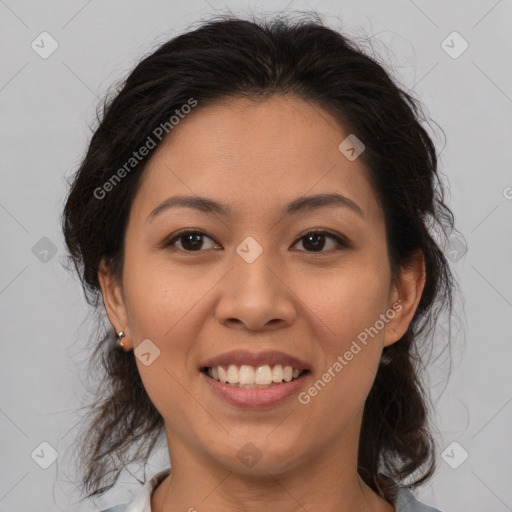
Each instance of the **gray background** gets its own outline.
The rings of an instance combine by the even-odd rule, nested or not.
[[[190,0],[182,4],[159,1],[26,1],[0,0],[1,73],[0,77],[1,143],[0,233],[1,237],[0,298],[2,349],[0,412],[0,511],[92,510],[130,499],[139,484],[126,473],[115,490],[96,502],[77,503],[71,450],[81,417],[78,409],[84,402],[85,369],[92,322],[78,281],[62,268],[64,249],[58,221],[67,188],[65,177],[75,170],[85,151],[98,100],[113,82],[124,77],[137,60],[165,40],[226,9],[225,2]],[[510,273],[512,190],[510,135],[512,131],[511,6],[510,0],[467,2],[424,1],[366,2],[334,1],[318,2],[229,2],[227,6],[235,13],[314,9],[326,15],[326,22],[356,37],[371,36],[374,49],[408,89],[413,89],[426,105],[427,113],[443,128],[448,143],[436,137],[441,156],[441,169],[450,185],[449,203],[465,241],[453,240],[447,250],[461,287],[453,341],[451,377],[445,351],[431,364],[430,381],[438,427],[438,470],[434,479],[416,493],[420,499],[447,512],[472,511],[503,512],[512,510],[511,372],[512,278]],[[30,45],[45,30],[59,43],[56,51],[44,60]],[[455,30],[469,43],[468,49],[456,58],[447,54],[441,43]],[[168,465],[166,451],[152,459],[148,474]],[[464,41],[453,35],[443,44],[458,54]],[[50,463],[51,450],[41,442],[48,442],[58,453],[58,459],[45,470],[39,464]],[[439,346],[443,344],[444,325],[440,325]],[[462,464],[464,450],[470,455]]]

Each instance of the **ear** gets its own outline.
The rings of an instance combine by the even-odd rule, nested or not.
[[[391,302],[389,307],[395,311],[395,315],[389,322],[386,327],[383,346],[387,346],[392,344],[401,339],[407,330],[414,315],[421,298],[426,281],[425,260],[423,252],[418,250],[407,265],[401,269],[400,275],[396,283],[392,285],[392,290],[390,294]],[[400,298],[401,302],[397,303]]]
[[[125,338],[123,338],[124,346],[127,351],[130,347],[130,336],[128,330],[128,317],[126,309],[122,287],[118,280],[114,275],[112,270],[107,264],[103,258],[99,264],[98,277],[100,285],[104,304],[107,315],[116,333],[120,331],[125,332]]]

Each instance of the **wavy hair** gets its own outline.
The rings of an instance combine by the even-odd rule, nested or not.
[[[426,284],[417,310],[403,338],[384,349],[376,377],[365,403],[358,456],[358,472],[367,485],[390,502],[396,497],[397,484],[414,475],[408,487],[419,485],[431,477],[435,468],[434,445],[428,418],[428,394],[421,382],[419,349],[433,343],[431,334],[441,312],[452,309],[452,290],[456,284],[434,232],[447,236],[454,226],[454,217],[445,203],[435,146],[423,125],[424,118],[420,102],[398,85],[383,67],[347,36],[330,28],[314,16],[293,20],[280,16],[261,22],[243,20],[228,14],[205,22],[199,27],[169,40],[140,61],[117,90],[106,98],[86,154],[72,180],[61,220],[70,261],[80,278],[89,304],[102,309],[98,272],[100,260],[104,257],[120,278],[122,271],[124,239],[129,211],[149,159],[142,161],[101,199],[95,194],[147,139],[155,128],[165,122],[192,97],[198,102],[198,109],[230,97],[261,99],[288,93],[321,106],[367,146],[361,156],[385,216],[388,254],[394,280],[410,261],[415,251],[421,250],[425,256]],[[113,330],[108,328],[97,344],[90,362],[101,374],[80,444],[81,487],[90,497],[104,493],[115,484],[124,466],[139,460],[146,463],[163,429],[163,420],[144,390],[132,352],[113,349]]]

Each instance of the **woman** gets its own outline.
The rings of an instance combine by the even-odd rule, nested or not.
[[[165,434],[171,467],[148,480],[132,502],[108,510],[132,512],[306,510],[393,512],[436,511],[416,500],[409,488],[427,481],[435,471],[434,447],[428,424],[425,392],[420,383],[417,348],[433,341],[428,335],[442,308],[450,310],[454,281],[441,249],[428,231],[434,225],[453,228],[453,216],[443,200],[434,144],[420,123],[418,103],[395,84],[381,66],[342,35],[311,19],[293,22],[278,18],[262,24],[224,16],[169,41],[139,63],[107,106],[72,185],[62,220],[67,245],[91,304],[103,304],[112,328],[94,352],[102,358],[104,374],[81,445],[84,489],[92,497],[110,489],[127,463],[146,462],[161,433]]]

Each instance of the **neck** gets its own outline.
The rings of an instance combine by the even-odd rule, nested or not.
[[[180,450],[175,450],[172,459],[172,472],[154,491],[151,501],[151,512],[177,512],[188,511],[215,512],[221,510],[228,512],[259,512],[263,510],[279,510],[279,512],[295,512],[299,510],[321,510],[341,512],[394,512],[394,507],[365,484],[355,470],[343,463],[333,464],[329,457],[316,460],[306,460],[300,465],[292,469],[278,474],[269,472],[257,475],[250,475],[239,473],[221,466],[207,458],[188,452],[185,458],[179,456]]]

